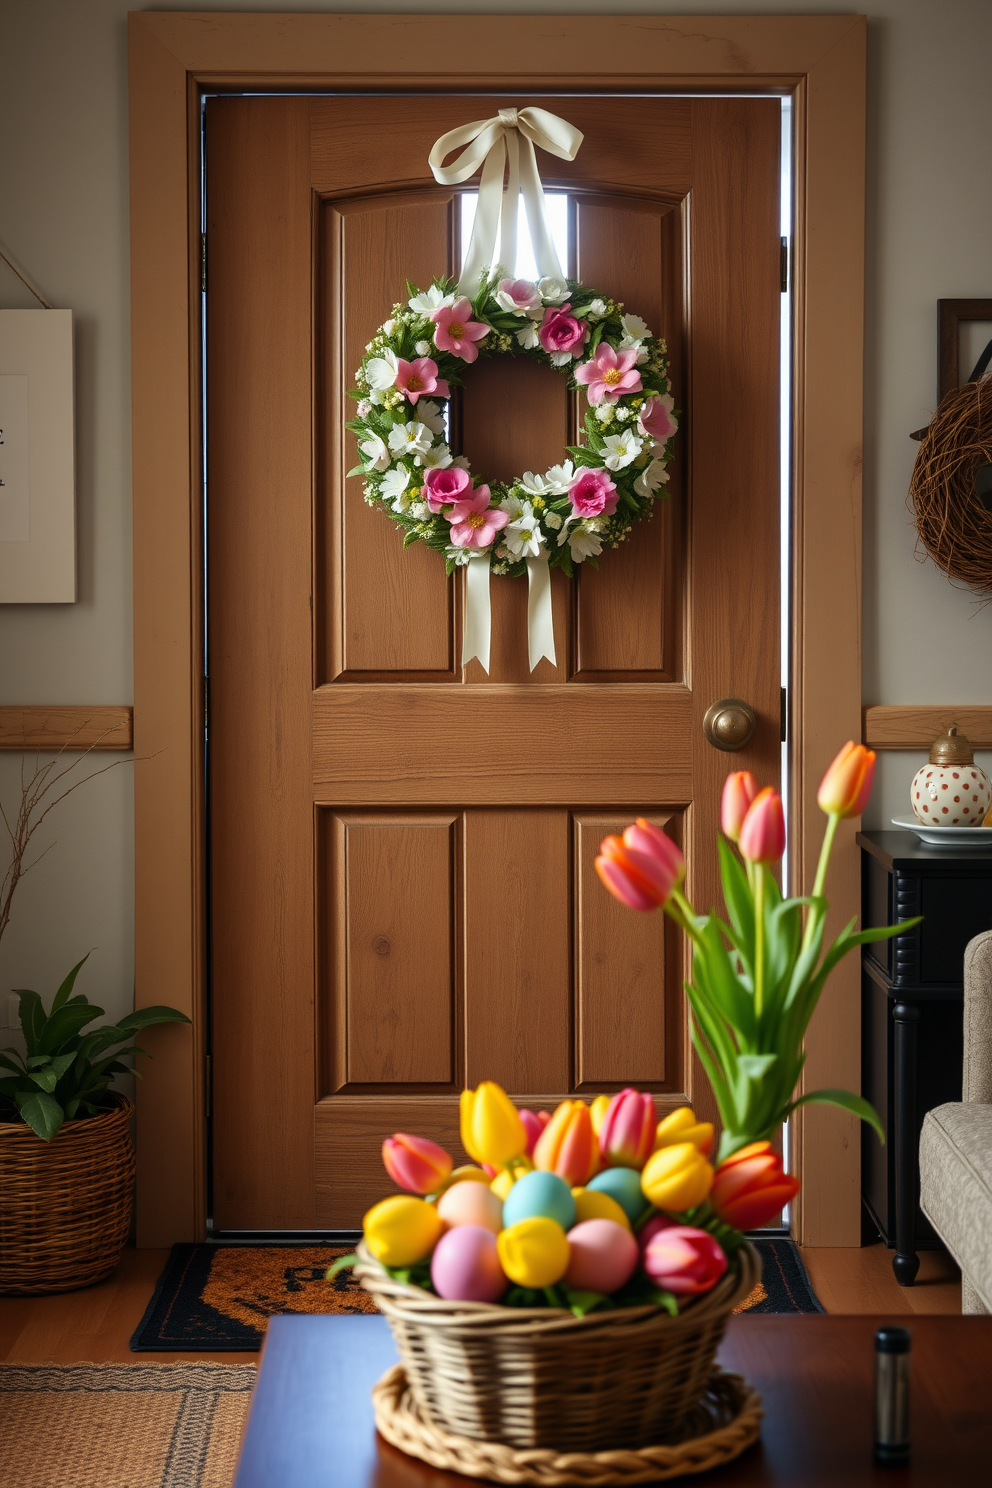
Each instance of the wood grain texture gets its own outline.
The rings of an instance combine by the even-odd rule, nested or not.
[[[0,750],[131,750],[133,742],[133,709],[128,706],[81,705],[53,706],[0,706]]]
[[[975,748],[992,748],[992,707],[973,705],[876,705],[863,709],[862,742],[870,748],[877,750],[928,750],[935,739],[953,725],[968,738]]]
[[[633,686],[494,685],[461,689],[429,684],[373,689],[358,684],[321,687],[313,695],[313,761],[315,801],[322,805],[364,805],[373,800],[394,805],[456,801],[474,805],[524,804],[533,800],[566,806],[600,802],[604,788],[602,760],[611,759],[609,789],[615,800],[660,799],[675,806],[692,800],[690,693],[674,683],[654,690]],[[499,753],[499,769],[494,769],[494,751]]]
[[[212,283],[207,314],[210,528],[209,546],[211,705],[212,956],[215,1220],[219,1228],[309,1228],[313,1223],[312,1116],[315,1095],[313,815],[309,775],[309,695],[313,676],[311,594],[311,479],[309,118],[307,99],[212,99],[207,108],[208,223]]]

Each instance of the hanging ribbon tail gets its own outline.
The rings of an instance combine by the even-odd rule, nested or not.
[[[490,582],[490,559],[488,553],[472,556],[467,565],[462,657],[462,666],[466,665],[474,658],[478,660],[488,676],[490,666],[491,624]]]
[[[547,658],[553,666],[557,666],[553,623],[552,590],[548,556],[543,552],[537,557],[527,559],[528,585],[528,638],[530,671],[534,670],[542,658]]]

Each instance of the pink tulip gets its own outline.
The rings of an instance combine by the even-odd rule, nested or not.
[[[450,352],[467,363],[473,363],[479,355],[476,343],[489,334],[490,326],[471,320],[472,307],[468,299],[463,297],[450,306],[440,308],[432,313],[431,318],[435,324],[434,341],[439,350]]]
[[[655,396],[648,398],[641,408],[638,418],[637,427],[640,433],[660,443],[664,443],[677,431],[678,423],[673,415],[674,399],[668,394],[661,396]]]
[[[739,845],[742,856],[752,863],[773,863],[780,860],[785,850],[785,827],[781,797],[770,787],[766,787],[757,795],[749,808],[740,828]]]
[[[535,1112],[522,1107],[518,1112],[527,1134],[527,1155],[532,1156],[536,1144],[541,1134],[551,1119],[550,1113],[545,1111]]]
[[[823,777],[818,792],[818,803],[823,812],[845,818],[861,815],[869,799],[875,770],[875,753],[850,741],[843,746]]]
[[[653,1150],[657,1119],[654,1101],[651,1095],[627,1087],[612,1098],[599,1133],[599,1145],[602,1158],[607,1165],[641,1169]]]
[[[693,1296],[710,1290],[727,1270],[728,1262],[726,1255],[714,1237],[707,1232],[688,1226],[675,1226],[659,1229],[643,1249],[643,1268],[659,1287],[678,1296]]]
[[[667,835],[643,819],[625,830],[622,839],[612,836],[603,840],[595,866],[601,880],[610,892],[630,908],[647,911],[660,908],[685,878],[685,861],[680,849]]]
[[[451,1173],[453,1164],[451,1156],[441,1147],[429,1139],[400,1132],[384,1140],[382,1147],[382,1158],[388,1174],[399,1186],[415,1194],[424,1194],[435,1192]]]
[[[547,353],[561,353],[568,352],[574,357],[579,355],[582,347],[590,334],[588,325],[568,313],[571,309],[570,303],[559,307],[548,307],[538,333],[541,344]]]
[[[397,368],[395,386],[401,389],[410,403],[416,405],[420,395],[435,393],[439,396],[446,398],[450,396],[449,386],[446,380],[437,378],[437,364],[429,357],[418,357],[411,363],[401,358],[397,359]]]
[[[587,385],[587,397],[591,406],[599,403],[605,398],[614,403],[623,393],[638,391],[642,386],[641,375],[635,368],[637,349],[628,349],[617,352],[604,341],[599,347],[594,357],[575,370],[575,378],[578,383]]]
[[[497,532],[507,525],[509,517],[505,511],[489,508],[490,492],[488,485],[480,485],[470,498],[458,500],[444,515],[451,524],[451,541],[454,546],[481,550],[491,545]]]
[[[443,506],[464,500],[466,491],[471,491],[471,480],[468,472],[462,467],[453,465],[445,469],[433,467],[426,472],[423,488],[424,497],[431,512],[440,512]]]
[[[616,508],[618,496],[616,486],[605,469],[584,467],[576,473],[569,486],[568,493],[574,513],[581,518],[603,515],[612,515]]]
[[[678,1221],[670,1218],[666,1215],[658,1213],[652,1216],[640,1229],[637,1236],[638,1243],[642,1254],[656,1234],[671,1228],[678,1227]]]
[[[724,834],[735,843],[739,839],[740,829],[748,810],[758,793],[757,781],[749,771],[739,771],[728,775],[723,788],[721,814],[721,823]]]

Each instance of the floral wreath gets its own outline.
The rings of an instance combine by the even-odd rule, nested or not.
[[[365,475],[365,501],[386,511],[402,529],[404,548],[419,540],[445,556],[447,573],[487,553],[492,574],[519,576],[527,572],[527,560],[541,558],[571,576],[574,563],[595,562],[604,547],[618,547],[635,522],[651,515],[657,494],[666,495],[671,438],[678,426],[671,395],[665,341],[652,336],[643,320],[606,295],[564,278],[544,277],[536,283],[497,276],[486,276],[473,302],[447,278],[437,278],[425,292],[408,283],[409,300],[397,304],[369,342],[349,397],[358,400],[357,417],[346,425],[356,434],[362,460],[348,475]],[[463,383],[465,367],[483,356],[516,355],[555,367],[567,378],[569,389],[584,388],[590,405],[584,420],[586,443],[566,449],[568,458],[541,474],[528,471],[508,482],[485,482],[447,445],[447,399]]]

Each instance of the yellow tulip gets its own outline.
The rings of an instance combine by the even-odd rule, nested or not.
[[[714,1128],[712,1122],[698,1122],[691,1107],[685,1106],[675,1110],[658,1123],[655,1136],[654,1150],[681,1143],[690,1142],[701,1152],[703,1156],[708,1157],[713,1144]]]
[[[627,1230],[631,1230],[630,1220],[620,1205],[607,1193],[591,1189],[576,1187],[571,1190],[576,1206],[576,1224],[591,1219],[611,1219]]]
[[[501,1167],[527,1151],[527,1134],[518,1112],[500,1086],[489,1081],[481,1083],[477,1090],[465,1090],[461,1093],[460,1108],[461,1141],[466,1151],[475,1162]]]
[[[435,1192],[439,1195],[458,1182],[467,1181],[477,1181],[488,1185],[490,1181],[489,1177],[481,1168],[471,1165],[464,1165],[453,1170],[446,1180],[440,1184]]]
[[[648,1160],[641,1174],[641,1185],[643,1193],[656,1208],[670,1212],[681,1213],[698,1205],[708,1196],[713,1179],[713,1169],[697,1148],[689,1141],[657,1149]]]
[[[408,1195],[395,1195],[377,1203],[363,1218],[364,1239],[369,1252],[383,1264],[390,1267],[405,1267],[424,1259],[432,1251],[442,1232],[443,1223],[435,1207],[422,1199]]]
[[[530,1217],[503,1230],[497,1238],[499,1260],[506,1275],[514,1282],[521,1286],[538,1289],[553,1285],[565,1275],[570,1259],[570,1246],[563,1228],[553,1220],[542,1217]]]
[[[590,1107],[590,1114],[594,1133],[597,1138],[610,1105],[612,1097],[605,1095],[600,1095],[593,1100]]]
[[[505,1169],[492,1180],[490,1186],[492,1190],[501,1200],[505,1201],[515,1181],[515,1173],[509,1169]]]

